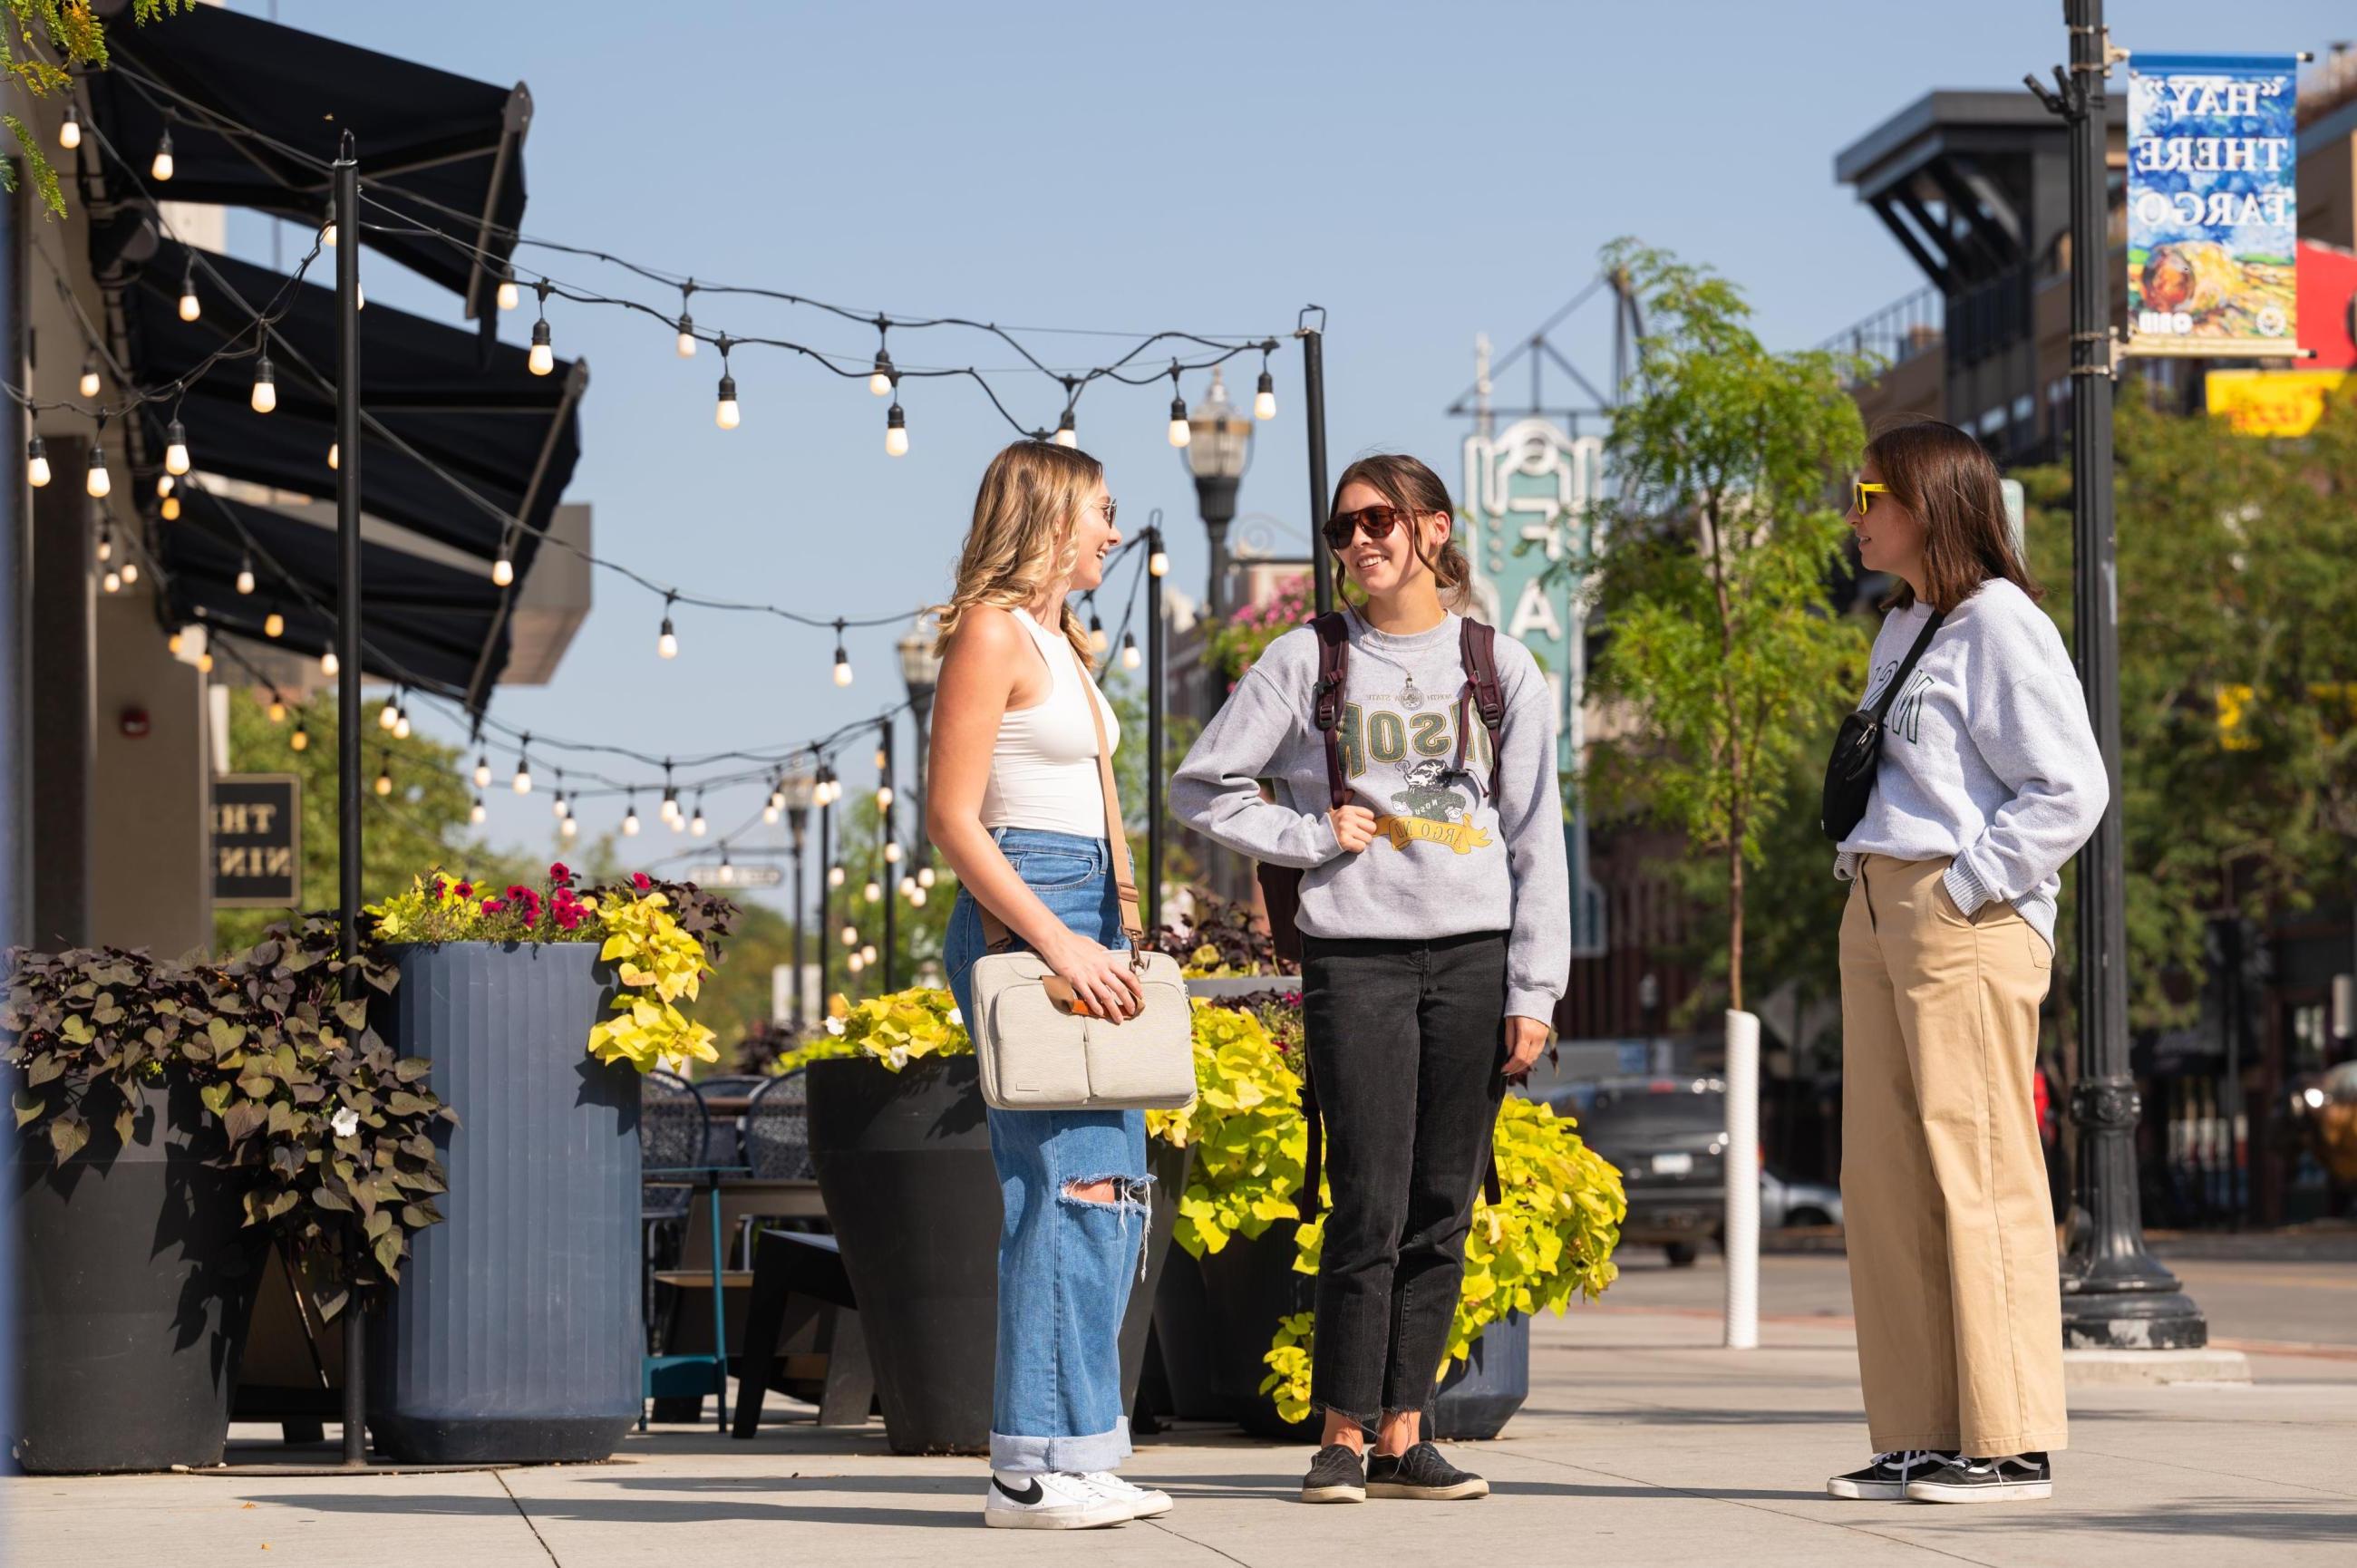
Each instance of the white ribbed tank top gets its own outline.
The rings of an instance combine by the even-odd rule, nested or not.
[[[1102,714],[1110,754],[1117,751],[1120,736],[1119,717],[1079,665],[1072,647],[1060,633],[1043,627],[1019,606],[1011,614],[1031,637],[1051,677],[1049,697],[1036,705],[1006,711],[1001,719],[981,811],[985,828],[1017,827],[1104,838],[1104,805],[1098,770],[1095,730],[1086,703],[1093,700]]]

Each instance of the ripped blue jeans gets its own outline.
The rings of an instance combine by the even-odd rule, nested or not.
[[[991,1111],[987,1122],[1005,1208],[998,1259],[997,1333],[990,1463],[1002,1473],[1112,1471],[1131,1451],[1123,1396],[1118,1336],[1134,1283],[1142,1271],[1147,1223],[1144,1112]],[[1026,885],[1073,930],[1116,949],[1125,946],[1105,840],[1031,829],[999,828],[991,834]],[[944,935],[944,968],[961,1013],[972,1013],[972,967],[987,951],[979,910],[969,894],[960,890]],[[1114,1187],[1111,1203],[1077,1197],[1073,1191],[1105,1180]]]

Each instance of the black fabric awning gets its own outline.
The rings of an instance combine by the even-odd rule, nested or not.
[[[267,640],[265,620],[274,609],[285,618],[285,628],[274,644],[315,656],[333,646],[338,578],[338,538],[332,528],[211,494],[188,494],[179,519],[153,530],[168,613],[175,621],[196,621],[258,641]],[[482,573],[456,568],[365,540],[361,551],[363,671],[378,678],[463,696],[476,682],[479,660],[493,681],[505,665],[510,647],[500,593]],[[257,582],[253,595],[237,593],[236,575],[250,559]]]
[[[531,375],[525,349],[500,343],[481,369],[473,335],[373,303],[361,313],[363,410],[418,453],[414,457],[379,435],[363,439],[363,510],[481,558],[485,583],[505,534],[520,580],[580,456],[577,403],[587,379],[587,365],[560,360],[550,376]],[[314,496],[332,496],[339,475],[327,465],[334,436],[335,297],[328,287],[289,281],[253,264],[207,253],[196,285],[206,312],[191,324],[177,313],[188,254],[167,242],[143,268],[117,286],[126,359],[145,388],[167,387],[242,330],[285,290],[294,305],[271,331],[277,409],[265,416],[250,407],[255,365],[250,358],[223,360],[187,390],[178,410],[198,469]],[[134,474],[143,496],[151,491],[174,404],[164,399],[143,405]],[[450,480],[526,526],[511,531]]]
[[[110,143],[143,171],[166,129],[172,134],[176,176],[148,194],[181,201],[253,208],[314,226],[322,220],[331,191],[324,165],[335,159],[343,132],[353,134],[364,192],[383,204],[362,214],[371,224],[430,228],[436,234],[367,233],[368,245],[457,292],[488,328],[525,202],[522,146],[531,116],[532,100],[525,87],[501,88],[211,5],[140,27],[130,25],[127,0],[113,0],[107,40],[113,66],[86,77],[94,121]],[[445,242],[438,233],[492,254],[490,261]],[[136,194],[110,179],[118,198]]]

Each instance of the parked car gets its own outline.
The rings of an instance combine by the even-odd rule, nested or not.
[[[1661,1246],[1674,1267],[1695,1263],[1703,1241],[1718,1240],[1724,1219],[1727,1136],[1724,1081],[1708,1077],[1656,1077],[1534,1084],[1529,1092],[1579,1120],[1586,1141],[1620,1171],[1630,1208],[1621,1230],[1623,1242]],[[1838,1226],[1842,1221],[1841,1194],[1829,1184],[1791,1180],[1763,1166],[1760,1173],[1760,1226],[1765,1230],[1792,1226]]]

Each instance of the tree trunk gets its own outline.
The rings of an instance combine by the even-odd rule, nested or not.
[[[1743,845],[1747,816],[1741,799],[1743,770],[1739,746],[1735,753],[1731,773],[1735,797],[1730,811],[1729,867],[1729,961],[1730,1009],[1744,1011],[1744,936],[1745,874]]]

